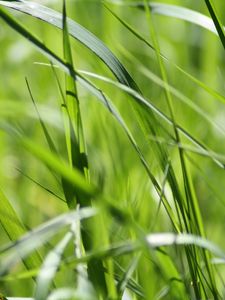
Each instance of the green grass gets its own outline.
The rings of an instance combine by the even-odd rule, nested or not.
[[[225,6],[222,1],[172,1],[155,2],[117,1],[66,1],[43,1],[43,5],[29,1],[0,1],[0,36],[2,53],[0,63],[2,76],[0,94],[0,170],[0,291],[9,299],[61,300],[66,299],[86,300],[193,299],[224,299],[225,295],[225,246],[223,237],[224,205],[225,128],[224,117],[224,12]]]

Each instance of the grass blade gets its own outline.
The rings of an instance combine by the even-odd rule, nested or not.
[[[50,251],[44,260],[43,264],[39,272],[37,279],[37,284],[35,292],[35,299],[38,300],[46,300],[48,295],[49,289],[56,273],[60,265],[64,251],[68,244],[71,240],[73,236],[73,232],[68,232],[65,236],[56,246],[52,251]]]
[[[169,4],[152,2],[148,2],[152,14],[156,14],[175,18],[192,23],[212,32],[212,33],[217,34],[218,34],[218,32],[217,28],[214,24],[214,20],[213,18],[211,19],[203,14],[202,14],[198,12],[181,6]],[[135,1],[131,2],[127,2],[117,1],[116,2],[109,0],[106,1],[106,3],[108,3],[117,5],[121,5],[140,8],[140,9],[144,9],[144,3],[142,2]],[[208,2],[210,1],[206,1],[204,2]],[[210,7],[212,6],[210,3]]]
[[[77,89],[76,82],[72,76],[65,74],[66,88],[66,92],[65,103],[63,103],[65,107],[65,113],[69,116],[65,116],[64,120],[65,128],[65,136],[67,145],[68,159],[71,166],[78,169],[88,179],[88,165],[86,145],[84,135],[79,102],[78,93]],[[63,43],[64,57],[66,61],[69,65],[74,66],[69,36],[68,27],[66,8],[66,4],[65,0],[63,2]],[[75,208],[77,203],[82,205],[82,202],[79,198],[79,194],[77,194],[73,187],[69,186],[66,182],[62,181],[65,196],[71,208]],[[71,199],[73,199],[73,205],[71,206],[72,202]],[[86,157],[86,159],[82,158]]]
[[[146,237],[146,241],[149,247],[154,248],[156,248],[164,246],[181,245],[185,246],[186,245],[194,245],[201,248],[205,249],[217,256],[221,258],[225,258],[225,254],[224,251],[214,244],[206,239],[195,235],[189,234],[179,234],[179,235],[172,233],[154,233],[156,234],[151,234]]]
[[[27,87],[29,92],[30,97],[34,106],[36,112],[40,123],[45,136],[47,142],[50,149],[53,153],[57,154],[57,150],[51,137],[45,124],[45,123],[42,118],[40,114],[34,98],[27,78],[25,78]]]
[[[68,73],[76,79],[94,95],[102,102],[117,119],[121,125],[124,123],[118,113],[116,113],[112,106],[111,106],[102,92],[92,84],[85,79],[73,70],[72,66],[68,65],[59,57],[49,49],[33,35],[29,32],[16,21],[8,14],[1,9],[0,11],[0,15],[9,25],[11,27],[31,42],[45,56],[51,60],[53,60],[62,68],[64,72]],[[137,91],[122,84],[121,85],[117,84],[125,90],[129,91],[130,94],[134,96],[136,100],[141,102],[141,105],[143,105],[154,111],[156,113],[169,124],[172,124],[171,120],[162,112],[153,105],[144,99]],[[202,149],[207,150],[205,146],[201,144],[182,128],[177,125],[178,129],[190,140],[195,144],[201,147]],[[216,161],[221,168],[224,168],[224,165],[217,161]],[[129,139],[132,139],[132,145],[134,141],[129,134]],[[124,130],[128,133],[127,129]],[[112,83],[115,81],[109,81]]]
[[[1,201],[0,210],[0,222],[5,231],[12,242],[17,240],[23,235],[27,232],[21,221],[17,215],[16,212],[9,201],[0,189],[0,203]],[[29,270],[29,269],[38,268],[40,265],[42,261],[41,257],[38,252],[34,252],[29,258],[24,258],[23,262],[24,262],[25,267]]]
[[[77,219],[84,220],[82,219],[93,217],[96,213],[96,209],[92,208],[85,208],[78,211],[72,211],[68,213],[59,216],[43,224],[29,232],[16,241],[0,248],[0,255],[4,254],[8,256],[1,262],[0,267],[0,276],[5,274],[17,263],[20,258],[24,258],[36,249],[41,246],[57,233],[63,228],[68,225],[70,225]],[[7,255],[8,251],[13,252]]]
[[[97,55],[109,68],[120,82],[137,90],[139,89],[136,84],[128,72],[122,64],[116,57],[107,47],[106,45],[95,36],[83,27],[74,21],[68,19],[68,31],[70,35],[79,41]],[[0,1],[0,5],[12,8],[42,20],[62,29],[62,15],[59,13],[53,10],[34,2],[26,1],[16,2],[18,1]]]
[[[225,97],[206,84],[204,83],[194,76],[186,71],[178,65],[170,60],[164,55],[160,54],[170,65],[189,78],[193,82],[196,84],[210,95],[220,102],[225,103]],[[124,20],[122,19],[106,5],[104,5],[107,10],[126,28],[137,38],[144,43],[153,50],[156,51],[153,45],[135,29],[129,24]],[[168,5],[157,3],[149,3],[150,7],[152,7],[152,13],[158,12],[163,15],[164,14],[170,16],[170,6],[174,5]],[[181,19],[185,20],[183,16],[182,10],[187,10],[181,7],[176,7],[175,10],[178,10],[178,14],[175,14],[174,17],[181,16]],[[120,46],[120,49],[124,52],[127,57],[133,61],[133,59],[138,60]],[[213,25],[214,30],[212,32],[218,33],[215,28],[211,19],[205,16],[201,16],[208,20],[207,22],[210,22],[210,29]],[[196,11],[190,11],[194,14],[193,18],[193,22],[200,19],[201,20],[200,16],[195,15]],[[189,9],[184,15],[187,16],[187,21],[189,18]],[[130,3],[120,3],[126,6],[131,5]],[[132,5],[135,7],[139,5],[134,2]],[[172,11],[173,12],[175,11],[171,9],[171,17],[173,17]],[[117,2],[113,2],[113,4],[117,5]],[[140,4],[142,8],[144,4]],[[200,21],[199,25],[203,23]],[[160,9],[157,8],[160,7]],[[137,63],[140,64],[140,62]]]
[[[205,0],[206,5],[214,23],[219,36],[225,50],[225,33],[224,28],[219,18],[211,1],[212,0]]]
[[[22,138],[22,143],[27,150],[40,160],[47,166],[53,170],[60,175],[67,181],[71,183],[76,189],[77,193],[79,193],[83,201],[85,202],[86,197],[94,196],[97,192],[95,188],[87,182],[79,170],[75,169],[71,169],[65,162],[59,160],[57,156],[50,152],[48,152],[44,149],[39,146],[37,148],[37,146],[32,140],[28,139]]]
[[[172,122],[170,118],[166,115],[147,99],[143,96],[134,90],[109,78],[106,77],[98,74],[86,71],[80,71],[80,73],[99,80],[110,84],[116,87],[132,96],[133,100],[140,104],[140,106],[143,106],[152,111],[169,125],[172,126]],[[224,156],[219,154],[218,155],[213,151],[203,144],[196,139],[183,128],[178,125],[177,126],[177,127],[180,133],[196,146],[195,151],[206,155],[210,157],[210,153],[212,153],[211,157],[213,160],[219,167],[224,168]],[[109,100],[107,100],[107,105],[105,104],[106,107],[109,106],[108,108],[113,115],[117,115],[117,114]],[[119,121],[120,120],[119,115],[115,118]],[[104,104],[105,100],[101,99],[100,101]],[[96,92],[96,96],[100,99],[99,94],[98,96]],[[145,74],[149,74],[149,73],[145,71],[144,70]],[[122,121],[121,119],[120,124]]]

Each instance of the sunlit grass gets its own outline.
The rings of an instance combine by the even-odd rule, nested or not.
[[[1,240],[0,251],[0,290],[10,299],[107,299],[224,299],[224,275],[225,245],[223,239],[224,201],[224,168],[225,164],[224,141],[224,40],[223,17],[211,1],[187,7],[179,0],[176,7],[169,2],[155,3],[128,1],[66,1],[43,2],[52,9],[27,1],[0,1],[2,55],[0,65],[3,76],[0,94],[1,137],[0,160],[0,225]]]

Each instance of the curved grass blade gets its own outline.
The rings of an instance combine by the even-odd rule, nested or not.
[[[29,232],[16,241],[9,244],[0,248],[0,255],[4,254],[8,256],[0,263],[0,276],[2,276],[8,272],[19,260],[20,258],[24,258],[36,249],[41,246],[45,243],[53,236],[57,233],[63,228],[68,225],[70,225],[77,219],[81,220],[92,217],[97,214],[97,210],[93,208],[84,208],[77,211],[72,211],[68,213],[59,216],[43,224]],[[11,252],[8,254],[9,250]]]
[[[60,14],[50,9],[35,3],[28,3],[28,1],[23,1],[19,3],[15,3],[14,1],[0,1],[0,4],[8,7],[13,8],[41,19],[54,25],[62,29],[62,23],[58,21],[62,19],[62,17]],[[153,13],[157,12],[161,14],[165,14],[179,17],[185,20],[186,19],[191,22],[196,22],[196,20],[205,28],[213,31],[211,26],[206,25],[210,19],[206,22],[205,16],[198,16],[194,14],[190,13],[188,9],[174,6],[157,3],[150,3]],[[94,36],[81,27],[81,30],[78,30],[77,36],[75,37],[75,29],[80,29],[80,25],[76,24],[73,20],[69,20],[68,24],[70,34],[83,43],[100,57],[101,57],[100,52],[102,51],[96,49],[92,49],[92,42],[90,42]],[[119,80],[121,82],[125,81],[120,79],[123,78],[117,75],[116,68],[113,67],[114,64],[110,64],[111,59],[109,59],[108,50],[104,53],[108,55],[108,57],[104,56],[102,59],[110,68]],[[139,6],[143,7],[143,4],[137,3],[132,3],[132,5]],[[105,47],[99,39],[97,45],[101,45],[103,48]],[[117,58],[113,55],[115,60],[117,61]],[[90,36],[90,41],[88,40]],[[190,12],[197,13],[192,11]],[[55,17],[52,19],[50,18]],[[88,41],[87,43],[86,38]],[[128,5],[128,3],[125,4]]]
[[[225,258],[225,252],[218,247],[218,246],[206,239],[192,234],[188,234],[182,233],[184,234],[164,233],[153,233],[155,234],[150,234],[146,237],[146,241],[147,245],[151,248],[157,248],[165,246],[181,245],[185,246],[186,245],[194,245],[203,249],[207,250],[217,256],[221,258]]]
[[[68,261],[64,261],[63,264],[65,263],[65,266],[75,266],[81,263],[85,263],[96,258],[101,259],[109,257],[117,257],[122,255],[126,255],[143,250],[145,245],[152,250],[167,246],[175,246],[173,245],[182,246],[194,245],[197,247],[205,249],[209,251],[220,259],[225,260],[225,252],[218,247],[218,246],[204,238],[190,234],[185,234],[163,233],[153,233],[155,234],[150,234],[145,237],[144,242],[139,240],[131,242],[132,241],[126,241],[120,244],[115,245],[111,245],[105,249],[96,250],[85,255],[79,258],[74,257]],[[74,211],[73,216],[71,215],[69,222],[64,223],[65,225],[74,221]],[[34,240],[32,237],[31,244]],[[45,237],[46,241],[49,237]],[[129,284],[129,288],[133,289]],[[63,216],[56,218],[58,219]],[[36,235],[36,230],[34,232]]]
[[[221,259],[225,259],[225,253],[222,249],[212,242],[205,238],[196,235],[183,233],[176,234],[169,232],[162,232],[146,235],[144,239],[133,241],[126,241],[122,243],[112,245],[104,249],[97,250],[92,252],[88,253],[80,258],[73,258],[69,261],[64,263],[71,265],[70,264],[84,263],[92,259],[99,258],[115,257],[132,253],[143,250],[146,245],[153,250],[162,247],[166,246],[166,247],[175,245],[180,246],[194,245],[195,246],[206,250],[210,252],[216,256]]]
[[[212,119],[209,114],[208,114],[200,107],[192,101],[180,91],[173,86],[169,84],[168,85],[167,87],[170,92],[174,96],[189,107],[203,118],[213,127],[217,130],[220,134],[225,135],[225,127],[221,127],[213,120]],[[140,71],[148,78],[161,87],[163,87],[163,81],[155,74],[148,69],[142,64],[138,61]]]
[[[73,257],[63,262],[66,265],[74,265],[82,263],[86,263],[89,261],[97,258],[102,259],[110,257],[116,257],[133,253],[142,249],[146,245],[152,249],[157,249],[163,247],[167,247],[175,245],[181,246],[192,245],[207,250],[216,256],[218,259],[225,260],[225,252],[215,244],[207,239],[191,234],[179,233],[181,234],[176,234],[169,232],[162,232],[158,233],[153,233],[145,236],[144,240],[129,241],[125,241],[121,243],[113,244],[104,248],[92,251],[78,258]],[[15,244],[11,244],[5,249],[0,249],[0,254],[10,249],[21,248],[25,247],[32,249],[41,245],[43,241],[46,241],[55,234],[55,226],[58,231],[62,228],[74,222],[74,218],[82,219],[91,217],[96,214],[96,209],[88,208],[79,209],[79,216],[76,211],[73,211],[53,219],[35,229],[30,233],[26,235]],[[37,239],[41,237],[42,241]],[[35,241],[35,245],[31,244]]]
[[[128,137],[131,143],[138,155],[144,167],[156,190],[159,195],[161,194],[161,190],[160,186],[151,171],[143,155],[125,123],[118,112],[105,96],[102,91],[97,88],[91,83],[80,75],[73,69],[71,65],[66,64],[62,59],[49,49],[38,39],[21,25],[11,16],[2,9],[0,9],[0,17],[2,17],[7,24],[20,34],[31,42],[43,55],[57,63],[61,67],[63,71],[69,74],[76,80],[92,94],[100,100],[112,114],[117,120],[124,130]],[[178,232],[179,232],[178,227],[174,222],[175,219],[169,205],[168,205],[167,209],[171,220]],[[37,150],[30,140],[32,149],[36,154]],[[43,159],[48,157],[44,151],[40,156],[44,155]],[[53,159],[58,167],[59,161],[55,162],[55,159]],[[62,164],[59,171],[62,172]],[[65,177],[69,174],[64,173]],[[10,127],[10,133],[12,130]],[[69,173],[71,175],[71,169]]]
[[[186,76],[192,81],[200,87],[217,100],[218,100],[224,104],[225,102],[225,97],[198,79],[170,60],[164,55],[160,54],[162,58],[166,60],[170,65]],[[144,43],[153,50],[155,51],[155,49],[153,45],[145,38],[135,29],[129,24],[124,20],[122,19],[113,11],[106,5],[104,5],[107,10],[126,28],[137,38]],[[134,56],[119,45],[120,51],[124,52],[127,58],[127,56],[133,63],[133,60],[135,60],[139,63],[136,65],[140,65],[140,63]],[[124,5],[128,5],[128,3],[124,3]],[[113,4],[117,4],[115,3],[113,2]]]
[[[193,10],[180,6],[169,4],[160,3],[152,2],[148,2],[148,4],[151,10],[151,13],[175,18],[185,21],[186,21],[199,26],[205,29],[210,31],[215,34],[218,34],[216,26],[214,24],[213,20],[206,16],[205,15]],[[139,1],[129,2],[115,1],[107,0],[106,3],[116,4],[121,5],[140,8],[140,9],[144,9],[144,3]]]
[[[221,163],[225,164],[225,156],[224,154],[211,151],[207,151],[202,149],[199,149],[195,147],[181,143],[177,143],[173,141],[169,141],[161,137],[149,136],[149,139],[158,143],[165,144],[171,147],[175,147],[180,148],[186,151],[187,152],[194,153],[204,157],[207,157],[213,160],[217,160],[221,161]]]
[[[0,17],[3,18],[6,23],[16,31],[27,39],[45,56],[51,60],[55,61],[63,70],[65,72],[70,74],[76,80],[77,80],[102,102],[115,117],[124,128],[132,143],[134,145],[136,144],[134,140],[130,134],[128,129],[120,116],[104,95],[101,90],[97,88],[91,83],[76,72],[72,67],[72,66],[67,64],[59,57],[49,49],[40,41],[33,35],[17,22],[13,17],[8,14],[2,9],[0,9]],[[107,81],[121,87],[124,90],[128,92],[138,101],[143,105],[147,107],[153,111],[168,123],[172,125],[172,121],[162,112],[158,109],[152,104],[145,100],[137,91],[122,84],[117,83],[112,80],[107,79]],[[202,149],[207,150],[205,146],[201,144],[193,137],[181,127],[177,126],[178,128],[184,135],[186,137],[195,144],[202,148]],[[225,166],[218,161],[216,161],[218,165],[222,168]],[[99,77],[104,78],[103,75]],[[141,151],[135,149],[139,152]],[[137,148],[137,146],[134,147]]]
[[[97,88],[91,83],[76,72],[71,65],[69,65],[65,62],[53,52],[49,49],[39,40],[33,35],[29,32],[21,25],[11,16],[2,9],[0,9],[0,17],[2,17],[7,24],[20,34],[27,39],[45,56],[51,60],[55,61],[63,70],[65,72],[69,74],[76,80],[84,87],[88,89],[89,92],[95,96],[102,102],[118,121],[125,131],[128,137],[138,154],[142,162],[147,170],[149,175],[153,182],[156,187],[160,190],[159,186],[153,175],[151,173],[144,158],[130,132],[123,120],[112,104],[106,98],[102,91]],[[34,146],[30,140],[27,144],[30,144],[33,151],[35,152],[38,150]],[[65,174],[66,177],[69,174]]]
[[[113,73],[119,82],[131,87],[136,90],[139,90],[135,82],[120,61],[116,57],[108,48],[107,46],[94,35],[86,29],[74,21],[68,18],[67,21],[69,34],[79,41],[97,55],[109,68]],[[27,1],[23,1],[19,2],[15,1],[0,1],[0,5],[14,9],[22,12],[42,20],[59,28],[62,29],[63,24],[62,19],[62,14],[55,11],[49,8],[33,2]]]
[[[161,190],[155,178],[151,173],[147,164],[143,156],[132,137],[129,133],[129,131],[120,116],[117,115],[112,109],[112,107],[107,100],[103,93],[89,82],[83,78],[76,72],[75,72],[71,66],[67,64],[38,40],[35,36],[30,33],[16,21],[10,16],[1,9],[0,12],[1,17],[13,28],[23,36],[27,38],[31,42],[48,58],[52,59],[60,65],[65,72],[67,72],[76,79],[94,95],[102,102],[103,102],[110,112],[114,115],[125,130],[132,144],[135,148],[151,179],[159,194]],[[179,227],[174,224],[174,225],[179,233]],[[137,92],[137,94],[140,99],[140,96]],[[173,217],[170,219],[175,220]],[[147,105],[147,102],[143,105]],[[151,105],[149,108],[151,109]],[[134,90],[131,91],[134,92]],[[171,222],[174,223],[174,221]]]
[[[149,5],[153,14],[157,14],[166,16],[180,19],[197,25],[212,32],[213,33],[217,34],[217,30],[212,20],[208,17],[200,13],[190,9],[179,6],[166,4],[158,3],[149,3]]]
[[[151,110],[161,118],[167,123],[171,125],[172,125],[172,122],[170,118],[161,111],[153,104],[146,99],[140,94],[128,87],[115,81],[110,79],[110,78],[90,72],[86,71],[79,71],[83,74],[105,82],[115,86],[121,90],[132,96],[133,99],[138,102],[142,105]],[[177,126],[178,130],[191,142],[198,147],[196,148],[190,148],[190,152],[192,150],[202,155],[210,157],[216,164],[222,168],[224,168],[225,165],[223,161],[224,160],[224,156],[216,153],[210,149],[209,149],[204,145],[197,140],[191,135],[183,128],[178,125]],[[209,154],[211,153],[212,155]]]
[[[103,104],[116,119],[119,123],[125,132],[134,149],[138,155],[140,160],[141,161],[143,165],[159,196],[161,195],[161,187],[152,173],[148,164],[143,154],[132,135],[129,129],[121,116],[109,99],[105,96],[103,92],[97,88],[92,84],[90,86],[90,83],[81,77],[78,77],[78,81],[85,87],[94,95],[96,96],[99,101]],[[166,198],[164,203],[168,214],[174,227],[179,233],[179,227],[176,221],[176,219],[170,206]],[[116,85],[122,86],[123,87],[125,91],[130,90],[132,96],[132,93],[139,95],[141,98],[141,95],[136,92],[128,87],[113,81]],[[133,99],[137,100],[135,97]]]

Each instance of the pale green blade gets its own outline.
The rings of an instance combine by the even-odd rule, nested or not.
[[[72,211],[68,213],[59,216],[43,224],[24,235],[18,240],[0,248],[0,255],[6,256],[3,261],[1,258],[0,269],[0,276],[5,274],[16,264],[17,264],[20,258],[24,258],[48,241],[51,237],[60,232],[61,229],[67,226],[72,224],[76,219],[83,220],[81,219],[89,218],[96,215],[97,210],[93,208],[85,208],[78,211]]]
[[[90,32],[79,24],[72,20],[67,17],[68,30],[69,34],[79,41],[97,55],[109,68],[120,82],[133,88],[139,90],[136,84],[128,72],[122,64],[106,45]],[[62,29],[62,14],[49,8],[33,2],[29,1],[23,1],[19,2],[15,1],[0,1],[0,5],[9,7],[30,15],[42,20],[55,26]]]
[[[148,2],[150,8],[152,13],[155,14],[166,16],[179,19],[185,21],[186,21],[199,26],[205,29],[210,31],[215,34],[218,34],[217,29],[214,24],[213,20],[205,15],[196,11],[181,6],[169,4],[152,2]],[[140,8],[144,10],[144,3],[139,1],[129,2],[117,1],[107,0],[106,3],[108,3],[127,6]]]

